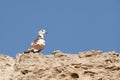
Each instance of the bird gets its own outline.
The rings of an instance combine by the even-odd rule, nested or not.
[[[29,53],[31,52],[35,53],[39,52],[44,49],[45,45],[45,42],[44,35],[48,33],[47,32],[45,29],[42,29],[38,31],[38,36],[31,44],[27,51],[23,52],[25,53]]]

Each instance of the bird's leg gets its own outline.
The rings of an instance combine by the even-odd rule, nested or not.
[[[35,53],[37,52],[33,50],[32,52]]]
[[[41,50],[37,51],[35,52],[37,53],[41,52],[39,51]]]
[[[41,51],[37,50],[38,51],[35,50],[31,51],[34,53],[39,53]]]
[[[42,50],[34,51],[36,50],[30,50],[23,52],[26,53],[30,53],[30,52],[34,53],[38,53]]]

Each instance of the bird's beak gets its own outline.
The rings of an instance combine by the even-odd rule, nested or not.
[[[44,33],[47,34],[48,34],[48,32]]]

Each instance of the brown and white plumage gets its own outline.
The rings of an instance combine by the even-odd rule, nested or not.
[[[38,32],[38,36],[31,44],[30,48],[25,52],[24,53],[34,52],[33,53],[39,52],[44,48],[45,44],[44,34],[48,33],[46,31],[46,30],[43,29]]]

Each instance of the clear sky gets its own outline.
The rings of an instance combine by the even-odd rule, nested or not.
[[[25,51],[29,47],[31,42],[37,37],[37,32],[42,28],[46,29],[48,33],[45,37],[46,41],[46,46],[42,53],[46,54],[50,54],[55,50],[60,50],[66,53],[76,53],[84,51],[93,50],[101,50],[105,52],[109,51],[113,51],[120,52],[120,4],[120,0],[0,0],[0,53],[8,55],[14,57],[17,53],[21,53]]]

